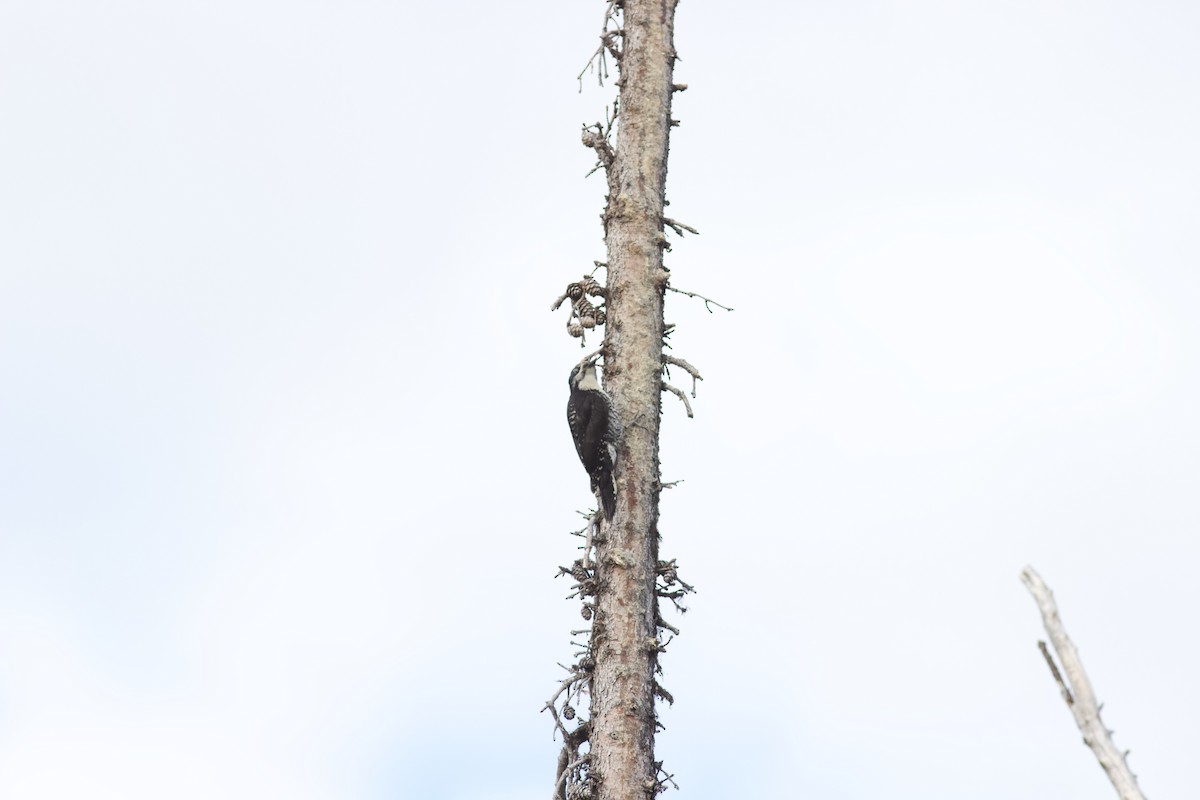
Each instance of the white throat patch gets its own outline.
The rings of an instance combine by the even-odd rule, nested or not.
[[[601,388],[598,382],[594,366],[588,366],[582,373],[578,385],[581,390],[588,391],[600,391]]]

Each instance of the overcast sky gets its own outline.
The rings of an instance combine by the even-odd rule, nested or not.
[[[555,568],[575,558],[577,513],[592,502],[565,425],[566,375],[580,352],[549,303],[604,253],[598,217],[605,189],[578,137],[615,91],[575,79],[597,41],[603,2],[429,3],[238,0],[0,0],[0,798],[521,800],[548,797],[557,748],[541,705],[558,681],[580,616]],[[669,181],[672,216],[701,230],[667,254],[674,284],[737,308],[731,315],[670,294],[675,351],[705,373],[690,421],[674,398],[664,400],[664,462],[663,547],[699,591],[663,664],[674,704],[658,749],[688,798],[819,797],[837,800],[1055,800],[1111,796],[1035,648],[1042,623],[1017,574],[1032,563],[1052,587],[1122,746],[1149,797],[1193,797],[1199,699],[1200,231],[1200,5],[1180,2],[682,2],[677,13],[678,79]]]

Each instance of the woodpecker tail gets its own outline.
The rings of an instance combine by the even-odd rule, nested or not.
[[[615,513],[615,492],[611,474],[604,474],[599,476],[599,480],[596,482],[600,497],[605,519],[611,521]]]

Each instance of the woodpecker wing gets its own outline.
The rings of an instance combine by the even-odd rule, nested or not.
[[[611,462],[608,446],[610,427],[610,412],[607,399],[602,396],[593,398],[583,442],[589,457],[584,462],[590,471],[600,464],[607,464],[611,470]]]
[[[609,428],[609,409],[604,397],[598,393],[578,391],[571,394],[567,410],[567,417],[578,456],[589,471],[599,462],[600,451],[605,449]]]
[[[567,418],[579,459],[586,465],[587,461],[585,454],[585,442],[590,414],[590,404],[589,399],[583,392],[572,392],[567,408]]]

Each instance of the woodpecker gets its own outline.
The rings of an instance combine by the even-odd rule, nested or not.
[[[590,478],[592,491],[599,494],[605,519],[611,520],[615,512],[615,493],[612,472],[615,455],[616,426],[608,398],[598,383],[595,364],[587,360],[573,368],[569,377],[570,395],[567,408],[567,418],[578,455]]]

